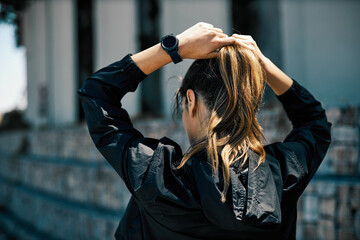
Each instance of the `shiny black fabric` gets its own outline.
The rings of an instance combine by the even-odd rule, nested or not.
[[[173,240],[214,239],[295,239],[296,219],[296,204],[299,197],[318,168],[330,144],[330,124],[327,120],[323,109],[310,93],[296,82],[287,92],[278,97],[293,125],[293,129],[283,142],[276,143],[265,146],[266,162],[255,170],[258,157],[255,153],[249,152],[249,163],[243,168],[235,164],[230,170],[231,183],[225,204],[220,201],[223,184],[221,172],[213,174],[204,151],[195,154],[182,169],[176,170],[176,166],[182,158],[182,152],[178,144],[167,138],[156,139],[144,138],[142,134],[134,128],[126,111],[122,109],[120,101],[127,92],[136,90],[137,85],[146,77],[127,54],[123,59],[108,66],[95,73],[87,80],[79,91],[90,134],[96,146],[124,181],[132,195],[126,211],[115,234],[116,239],[169,239]]]

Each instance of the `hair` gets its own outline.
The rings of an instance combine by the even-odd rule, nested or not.
[[[197,60],[191,65],[182,82],[175,96],[176,103],[174,111],[179,112],[182,100],[186,95],[187,89],[192,89],[195,93],[196,98],[200,97],[209,112],[209,117],[207,124],[207,134],[205,138],[198,142],[192,145],[184,155],[177,169],[182,168],[192,155],[200,151],[205,149],[214,174],[218,171],[220,164],[222,171],[224,187],[221,193],[221,201],[226,202],[225,197],[230,184],[230,166],[239,160],[242,168],[248,160],[248,153],[249,149],[256,153],[259,157],[257,167],[265,161],[265,153],[262,142],[263,137],[262,130],[257,120],[256,114],[260,107],[264,89],[264,85],[265,73],[259,61],[252,51],[235,45],[232,45],[221,48],[216,58]]]

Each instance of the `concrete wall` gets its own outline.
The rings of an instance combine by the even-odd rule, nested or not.
[[[284,68],[286,72],[306,86],[314,90],[314,94],[328,106],[334,106],[359,105],[360,101],[360,95],[357,93],[360,88],[360,47],[358,40],[360,36],[360,28],[356,27],[360,20],[360,2],[350,0],[338,1],[332,0],[322,1],[318,0],[312,1],[302,1],[282,0],[281,5],[283,44],[283,50]]]

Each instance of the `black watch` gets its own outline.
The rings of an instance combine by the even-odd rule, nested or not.
[[[179,54],[178,51],[178,47],[179,41],[177,37],[172,34],[168,35],[167,35],[161,38],[161,46],[170,56],[175,64],[182,61],[182,59]]]

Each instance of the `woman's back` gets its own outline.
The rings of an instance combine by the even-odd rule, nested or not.
[[[216,157],[209,155],[209,149],[203,146],[184,157],[178,144],[165,137],[159,140],[146,138],[133,127],[126,111],[122,109],[120,101],[127,92],[135,90],[139,82],[145,78],[141,61],[129,55],[119,61],[102,69],[91,76],[79,91],[85,112],[90,133],[97,147],[124,181],[133,196],[123,217],[116,234],[116,239],[258,239],[264,237],[274,237],[271,239],[294,239],[296,226],[296,202],[322,161],[330,142],[330,125],[326,119],[325,113],[319,102],[315,100],[309,92],[296,82],[286,83],[272,83],[272,79],[277,79],[277,72],[267,71],[269,83],[276,93],[281,92],[278,97],[293,125],[293,129],[282,143],[276,143],[262,147],[265,154],[256,151],[257,147],[251,145],[252,141],[247,141],[247,151],[240,147],[232,163],[228,164],[222,159],[228,155],[221,154],[221,147]],[[195,99],[187,99],[186,111],[190,109],[187,117],[191,118],[191,102]],[[214,160],[217,156],[218,164],[214,169]],[[187,133],[191,133],[189,125]]]

